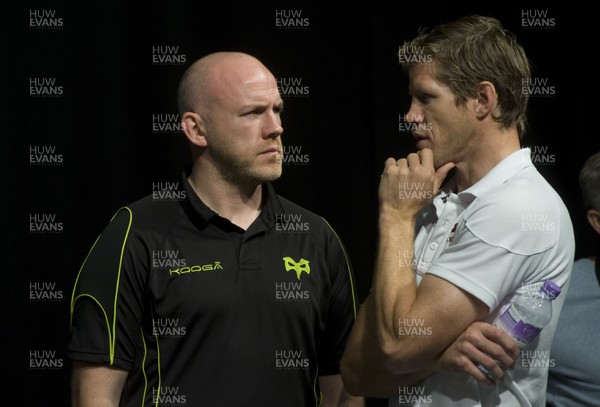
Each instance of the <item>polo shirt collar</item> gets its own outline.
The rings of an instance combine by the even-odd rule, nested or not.
[[[284,213],[284,209],[277,195],[273,186],[270,182],[265,182],[263,185],[263,207],[259,216],[259,218],[264,224],[268,228],[275,227],[276,219],[277,215],[280,215]]]
[[[529,148],[524,148],[510,154],[495,166],[481,179],[476,183],[467,189],[457,194],[453,192],[456,188],[456,183],[454,178],[450,179],[438,194],[433,201],[438,216],[442,212],[444,205],[447,201],[453,202],[463,208],[469,206],[477,197],[482,195],[507,181],[517,173],[527,167],[533,166],[531,159],[531,153]]]
[[[222,219],[218,214],[207,206],[197,195],[189,182],[188,177],[191,171],[191,166],[188,166],[181,172],[179,188],[185,191],[186,199],[180,202],[192,220],[199,228],[203,228],[209,223],[213,222],[217,219]],[[271,228],[275,226],[276,215],[284,212],[283,206],[279,200],[274,188],[270,182],[265,182],[262,187],[263,199],[263,207],[258,218],[266,228]],[[248,229],[256,229],[256,221]]]
[[[531,153],[529,148],[523,148],[512,153],[506,157],[489,171],[485,176],[476,183],[467,189],[456,195],[470,195],[477,197],[498,186],[505,182],[521,170],[534,165],[531,160]],[[456,183],[453,177],[446,184],[438,193],[442,200],[455,192],[453,192],[456,188]]]
[[[458,195],[467,193],[472,195],[475,197],[483,195],[488,191],[502,184],[526,167],[533,166],[531,159],[531,153],[529,148],[524,148],[510,154],[495,166],[481,179],[476,183]]]
[[[189,182],[188,177],[191,172],[191,166],[187,166],[181,173],[180,178],[181,181],[180,186],[185,190],[185,199],[181,201],[182,206],[190,218],[197,227],[202,228],[206,226],[218,214],[204,204],[193,189]]]

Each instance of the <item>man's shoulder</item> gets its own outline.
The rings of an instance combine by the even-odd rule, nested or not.
[[[562,199],[553,187],[534,167],[527,167],[496,187],[490,190],[482,196],[477,198],[477,203],[476,207],[484,207],[498,213],[513,214],[515,215],[533,213],[544,213],[549,215],[558,216],[565,215],[566,207]]]
[[[277,195],[277,199],[283,213],[275,215],[276,222],[278,219],[287,222],[293,221],[298,222],[302,222],[309,226],[311,231],[316,232],[322,232],[327,234],[335,232],[332,227],[323,216],[291,200],[280,195]]]
[[[117,209],[116,213],[111,220],[111,222],[117,219],[127,219],[133,228],[149,228],[158,227],[166,221],[169,222],[173,217],[181,214],[181,206],[178,199],[166,199],[163,197],[159,199],[153,194],[149,194]]]
[[[476,199],[472,206],[468,208],[465,217],[466,223],[471,232],[491,245],[503,247],[515,253],[530,254],[542,252],[560,242],[566,245],[572,245],[572,227],[569,213],[562,199],[554,189],[535,169],[519,173]]]
[[[293,201],[287,198],[277,194],[277,199],[283,210],[287,213],[298,213],[303,215],[309,217],[316,219],[323,219],[320,215]]]

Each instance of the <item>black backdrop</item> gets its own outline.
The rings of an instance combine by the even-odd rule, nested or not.
[[[2,247],[9,261],[5,268],[6,284],[1,297],[5,304],[4,353],[8,383],[24,384],[26,392],[6,388],[3,393],[27,406],[68,405],[68,362],[64,351],[69,329],[69,308],[74,278],[89,248],[117,208],[151,192],[155,183],[171,181],[189,160],[187,145],[177,131],[176,86],[186,66],[204,54],[220,50],[247,51],[262,60],[279,79],[285,102],[283,142],[295,162],[286,163],[283,177],[275,183],[279,193],[326,217],[345,241],[355,269],[359,294],[362,300],[369,289],[375,244],[378,179],[387,156],[404,156],[414,148],[411,135],[399,132],[399,115],[406,112],[409,102],[406,79],[398,66],[397,52],[404,39],[414,36],[419,28],[473,13],[496,16],[518,36],[534,65],[529,132],[522,143],[535,151],[538,169],[561,194],[571,212],[577,238],[577,257],[591,254],[598,245],[584,218],[576,177],[584,158],[600,149],[598,137],[584,134],[583,102],[587,91],[581,84],[587,54],[577,51],[578,28],[585,25],[585,12],[563,8],[492,7],[470,8],[453,4],[437,7],[424,3],[387,5],[363,2],[354,7],[285,2],[242,3],[165,0],[132,4],[101,2],[26,2],[19,9],[2,6],[1,113],[4,223],[8,225]]]

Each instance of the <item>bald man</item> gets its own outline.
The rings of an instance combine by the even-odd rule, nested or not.
[[[258,59],[244,53],[220,52],[203,57],[190,66],[180,82],[178,97],[182,127],[191,149],[193,163],[184,169],[179,180],[117,211],[91,249],[79,271],[72,297],[71,333],[67,353],[72,362],[72,406],[320,406],[364,406],[364,399],[350,396],[343,387],[338,368],[356,313],[357,301],[353,289],[353,272],[342,242],[324,219],[276,194],[270,182],[281,177],[283,159],[281,114],[283,105],[274,76]]]

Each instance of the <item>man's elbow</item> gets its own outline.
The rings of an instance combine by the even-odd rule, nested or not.
[[[385,370],[392,374],[402,374],[411,372],[422,369],[429,361],[415,345],[413,341],[397,340],[390,340],[380,339],[379,344],[381,359],[381,363]]]
[[[347,357],[343,357],[341,361],[340,366],[340,374],[345,388],[347,392],[353,396],[364,396],[366,391],[366,390],[363,386],[366,378],[360,376],[360,369],[353,369],[351,362],[348,361]]]

